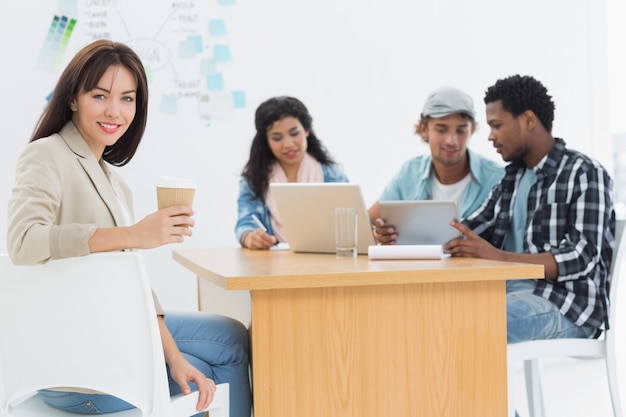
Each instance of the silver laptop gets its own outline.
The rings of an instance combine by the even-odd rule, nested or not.
[[[460,236],[459,232],[449,224],[453,220],[459,220],[459,211],[456,203],[452,201],[442,201],[422,200],[418,201],[379,201],[380,214],[385,223],[395,227],[398,235],[396,245],[442,245],[455,238]]]
[[[357,207],[358,236],[357,249],[359,254],[367,254],[369,245],[376,245],[369,217],[359,184],[353,183],[271,183],[270,187],[288,242],[290,250],[296,252],[335,253],[334,222],[334,208],[339,207]]]

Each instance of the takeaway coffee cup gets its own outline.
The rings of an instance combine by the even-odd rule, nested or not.
[[[193,179],[179,177],[165,176],[161,176],[157,184],[157,201],[159,210],[176,205],[181,205],[192,206],[196,187]]]

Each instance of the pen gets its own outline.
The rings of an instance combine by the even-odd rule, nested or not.
[[[252,214],[252,218],[255,223],[263,232],[267,232],[267,229],[255,214]]]

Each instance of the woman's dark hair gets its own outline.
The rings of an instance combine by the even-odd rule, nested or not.
[[[517,117],[527,110],[531,110],[537,117],[545,129],[549,132],[551,132],[554,116],[555,105],[543,84],[531,76],[526,76],[515,75],[502,79],[498,80],[495,84],[487,89],[484,100],[485,104],[489,104],[498,100],[502,100],[502,108]]]
[[[70,108],[70,103],[79,95],[95,88],[103,75],[109,67],[119,65],[125,67],[134,75],[137,82],[136,103],[136,114],[128,129],[120,139],[113,145],[106,147],[102,157],[106,161],[117,166],[122,166],[128,163],[134,155],[144,133],[147,121],[148,103],[148,95],[147,78],[142,62],[136,53],[126,45],[108,40],[98,40],[86,46],[77,53],[62,73],[53,92],[51,99],[39,120],[31,137],[30,142],[49,136],[60,131],[65,124],[72,119],[73,112]]]
[[[299,100],[293,97],[281,96],[271,98],[262,103],[257,109],[255,115],[255,122],[256,132],[251,145],[249,158],[243,170],[242,175],[248,182],[256,197],[263,198],[269,185],[269,177],[273,164],[276,160],[268,144],[267,132],[273,123],[287,117],[293,117],[298,119],[305,130],[309,132],[307,140],[307,152],[322,164],[331,164],[335,163],[326,149],[316,135],[312,127],[312,119],[305,105]]]

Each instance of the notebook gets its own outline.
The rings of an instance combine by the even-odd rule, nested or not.
[[[395,226],[398,236],[396,245],[442,245],[455,238],[460,236],[459,232],[450,225],[451,220],[459,220],[459,211],[456,203],[452,201],[443,201],[422,200],[418,201],[380,201],[379,205],[381,217],[386,224]]]
[[[328,253],[335,253],[334,222],[334,208],[339,207],[357,207],[358,236],[357,249],[359,254],[368,254],[368,245],[374,245],[375,241],[369,217],[359,184],[353,183],[271,183],[270,188],[286,235],[290,250],[297,252]]]

